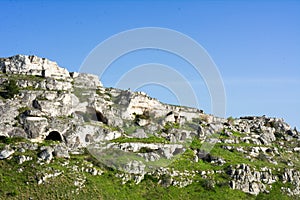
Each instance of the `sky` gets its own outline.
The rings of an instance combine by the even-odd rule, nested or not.
[[[206,51],[217,67],[222,78],[226,94],[226,117],[232,116],[236,117],[252,115],[283,118],[292,126],[300,127],[300,1],[190,1],[126,1],[107,1],[39,1],[35,0],[27,1],[11,1],[1,0],[0,5],[0,57],[6,57],[18,54],[35,55],[53,60],[70,71],[80,71],[82,63],[94,48],[102,42],[114,35],[127,30],[146,27],[158,27],[172,29],[188,36],[200,44]],[[119,79],[127,72],[138,66],[149,63],[157,63],[166,65],[175,70],[185,78],[194,90],[199,102],[197,106],[207,113],[212,113],[211,97],[203,78],[196,73],[192,66],[180,57],[171,53],[154,49],[145,49],[138,51],[131,52],[114,61],[100,78],[104,86],[108,87],[115,86]],[[181,104],[176,96],[165,84],[144,85],[138,89],[164,102],[174,104]]]

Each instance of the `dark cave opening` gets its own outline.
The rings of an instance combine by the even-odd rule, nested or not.
[[[63,141],[62,138],[61,134],[59,132],[55,131],[51,131],[46,137],[45,140],[59,141],[62,142]]]

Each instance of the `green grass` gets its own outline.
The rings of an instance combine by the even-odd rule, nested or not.
[[[21,142],[25,142],[28,141],[24,138],[18,137],[2,137],[4,138],[0,138],[0,145],[1,143],[4,144],[13,144]]]
[[[102,127],[111,131],[121,131],[121,129],[119,127],[109,126],[103,123],[101,125]]]
[[[136,185],[133,183],[122,185],[119,180],[115,180],[112,175],[106,174],[97,179],[93,179],[89,180],[89,184],[93,186],[98,185],[104,186],[97,188],[98,194],[99,196],[92,197],[92,199],[105,199],[109,200],[122,199],[144,199],[148,200],[159,199],[164,199],[168,200],[177,199],[196,199],[194,200],[203,199],[253,199],[255,198],[244,193],[239,191],[234,191],[226,187],[217,187],[211,190],[207,190],[201,182],[192,184],[184,188],[180,188],[172,186],[168,187],[163,187],[159,185],[154,181],[149,178]]]
[[[28,173],[23,176],[16,176],[3,180],[2,178],[0,183],[7,182],[11,182],[12,183],[1,188],[1,195],[2,199],[27,199],[31,197],[35,199],[103,199],[108,200],[129,199],[167,199],[165,200],[177,199],[251,199],[255,198],[240,191],[233,191],[227,186],[213,188],[208,190],[204,183],[200,181],[192,184],[184,188],[172,187],[174,186],[167,187],[163,187],[149,178],[137,185],[131,182],[124,185],[122,185],[121,180],[115,177],[114,172],[107,172],[100,176],[95,176],[85,173],[86,178],[85,187],[78,191],[78,193],[73,193],[76,189],[74,185],[74,176],[66,173],[58,177],[49,179],[46,184],[37,185],[34,180],[31,179],[29,184],[26,184],[26,176],[32,176],[32,174]],[[5,175],[9,176],[12,172],[10,169]]]
[[[9,77],[10,79],[17,80],[28,80],[33,81],[40,82],[45,80],[45,78],[40,76],[31,75],[15,74],[10,74]]]
[[[289,184],[285,184],[277,182],[273,184],[269,194],[264,193],[260,193],[256,198],[258,200],[288,200],[292,199],[295,200],[299,200],[300,198],[296,196],[290,197],[287,195],[281,192],[281,187],[290,187],[290,185]]]
[[[124,132],[128,135],[130,135],[134,133],[138,128],[138,126],[132,125],[133,126],[125,127],[123,128]]]
[[[162,131],[168,133],[171,129],[175,128],[173,129],[179,129],[180,128],[180,124],[176,122],[172,123],[174,122],[167,122],[164,126]]]
[[[147,138],[132,138],[122,137],[112,140],[111,141],[111,142],[120,143],[128,143],[132,142],[147,143],[162,143],[166,144],[170,142],[166,140],[166,139],[158,137],[152,136],[151,136]]]
[[[197,170],[201,171],[206,170],[218,170],[223,168],[221,167],[215,166],[207,162],[205,162],[200,159],[199,160],[196,164],[196,162],[194,162],[194,154],[191,149],[190,151],[189,149],[184,152],[184,153],[180,155],[178,159],[174,160],[169,167],[173,168],[176,170],[182,171],[186,170],[190,171],[193,170]]]
[[[84,154],[78,155],[72,155],[67,166],[61,165],[68,160],[60,158],[56,158],[48,164],[40,165],[36,163],[37,160],[35,151],[27,151],[24,153],[16,152],[15,155],[28,155],[34,158],[32,161],[27,161],[20,165],[16,163],[16,159],[4,160],[0,160],[0,199],[26,199],[30,198],[37,199],[103,199],[107,200],[124,199],[135,199],[140,200],[149,199],[163,199],[167,200],[180,199],[196,200],[201,199],[210,199],[214,200],[223,199],[278,199],[296,199],[287,196],[280,191],[281,186],[291,187],[289,183],[285,185],[278,183],[274,184],[270,194],[260,194],[257,196],[250,195],[238,190],[234,190],[230,189],[228,183],[229,177],[225,174],[218,174],[210,175],[207,179],[203,179],[200,175],[196,175],[192,184],[182,188],[171,186],[166,188],[158,183],[159,179],[164,179],[148,175],[145,178],[141,183],[137,185],[132,181],[122,184],[122,180],[116,177],[117,171],[104,166],[96,159],[90,155],[86,150]],[[215,166],[200,160],[197,164],[190,162],[193,156],[190,150],[174,162],[174,167],[180,167],[184,170],[212,170]],[[94,176],[85,172],[76,171],[72,170],[72,166],[76,165],[80,169],[89,165],[89,163],[93,163],[95,168],[103,170],[105,174]],[[37,177],[41,177],[46,173],[53,173],[56,169],[64,173],[56,177],[50,178],[44,183],[39,185],[37,183]],[[74,182],[79,177],[85,179],[85,186],[77,191]],[[23,172],[17,172],[18,168],[23,168]],[[239,157],[234,159],[241,159]]]
[[[200,174],[195,173],[192,184],[182,188],[172,186],[168,187],[159,184],[159,180],[170,181],[168,177],[159,177],[148,175],[141,183],[137,185],[132,181],[122,184],[122,180],[116,177],[117,170],[104,165],[101,159],[105,159],[103,156],[97,159],[89,154],[87,150],[82,154],[78,155],[72,155],[67,166],[61,165],[68,160],[61,158],[56,158],[48,164],[41,165],[37,164],[37,155],[38,151],[30,151],[28,150],[24,153],[16,151],[11,160],[0,160],[0,199],[27,199],[30,197],[34,199],[142,199],[214,199],[298,199],[295,197],[290,197],[281,192],[281,187],[293,188],[292,184],[285,184],[278,182],[274,184],[269,194],[260,194],[257,196],[250,195],[238,190],[233,190],[229,188],[229,180],[231,179],[226,173],[222,174],[211,174],[204,180]],[[235,150],[231,151],[222,148],[223,145],[234,146],[242,146],[246,149],[257,145],[244,143],[236,144],[231,144],[217,143],[211,151],[210,154],[215,157],[222,157],[227,163],[221,166],[201,160],[194,162],[194,155],[193,150],[200,149],[202,144],[199,139],[194,139],[187,150],[182,154],[171,160],[166,160],[162,159],[148,164],[152,166],[167,166],[169,169],[181,171],[203,171],[222,170],[226,171],[229,165],[234,165],[245,163],[258,170],[263,167],[274,168],[272,167],[280,168],[282,172],[287,166],[282,163],[275,165],[263,159],[248,160],[244,154]],[[123,137],[110,141],[119,143],[130,142],[153,143],[167,143],[165,139],[153,136],[148,138],[127,138]],[[103,175],[94,176],[84,171],[74,171],[72,166],[76,165],[80,169],[89,165],[89,162],[93,164],[96,169],[104,171]],[[38,185],[36,179],[46,173],[52,173],[56,170],[63,172],[63,174],[52,178],[47,179],[46,183]],[[20,142],[29,142],[21,138],[1,138],[0,143],[2,145],[10,144],[13,145]],[[27,161],[22,164],[17,164],[16,156],[23,155],[33,157],[33,161]],[[78,190],[74,183],[80,177],[85,178],[85,187]],[[38,145],[47,146],[57,144],[57,142],[47,141]],[[146,153],[152,150],[144,148],[139,153]],[[288,153],[281,155],[286,159],[290,158]],[[122,159],[118,161],[121,164],[127,161]],[[16,172],[22,167],[23,172]],[[138,161],[136,156],[130,158]],[[272,170],[274,175],[278,175],[276,171]],[[179,177],[174,177],[173,180],[179,180]],[[128,159],[127,153],[125,158]]]
[[[235,131],[231,131],[233,136],[238,137],[242,137],[244,135],[242,133]]]
[[[41,81],[45,80],[45,78],[40,76],[34,75],[17,74],[16,74],[2,74],[2,78],[5,77],[5,78],[9,78],[11,80],[16,80],[14,81],[21,80],[26,80],[37,81]]]

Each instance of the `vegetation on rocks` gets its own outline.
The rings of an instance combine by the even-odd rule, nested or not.
[[[291,127],[281,119],[263,116],[259,117],[255,116],[225,119],[206,114],[197,109],[164,104],[140,92],[125,91],[113,88],[104,88],[96,76],[88,74],[70,73],[53,62],[33,56],[20,55],[0,60],[1,84],[0,115],[0,199],[300,199],[300,133]]]

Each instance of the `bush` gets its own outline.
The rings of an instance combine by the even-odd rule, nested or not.
[[[213,190],[215,186],[215,181],[212,179],[203,179],[202,184],[201,184],[204,189],[207,190]]]
[[[1,97],[6,98],[4,99],[9,99],[14,97],[17,93],[18,94],[20,89],[19,88],[15,80],[10,80],[9,82],[4,84],[4,91],[3,91],[0,93]]]
[[[176,122],[167,122],[164,126],[162,131],[166,133],[170,132],[168,131],[172,129],[174,129],[172,128],[179,129],[180,128],[180,124]]]
[[[138,122],[142,119],[146,120],[150,119],[150,115],[149,111],[144,111],[143,114],[139,114],[133,113],[134,117],[135,115],[134,123],[138,125]]]
[[[231,124],[234,122],[234,118],[231,116],[227,118],[227,122]]]
[[[9,137],[1,136],[0,139],[0,143],[7,144],[14,144],[20,142],[25,142],[26,140],[25,138],[19,137]]]
[[[172,183],[172,179],[171,175],[167,174],[163,174],[161,177],[161,183],[163,187],[169,187]]]
[[[200,149],[202,145],[200,140],[197,138],[193,138],[192,142],[190,146],[190,148],[194,150],[195,149]]]
[[[22,107],[21,106],[18,110],[19,113],[22,114],[30,110],[30,108],[26,106]]]
[[[146,147],[141,147],[141,150],[140,148],[139,153],[150,153],[155,151],[156,150]]]

